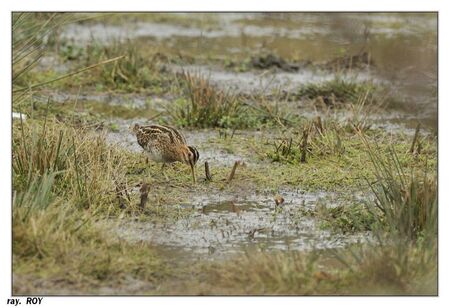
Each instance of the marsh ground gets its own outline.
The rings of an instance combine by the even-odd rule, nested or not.
[[[14,90],[13,111],[26,115],[26,120],[13,121],[13,240],[13,295],[28,294],[436,294],[436,240],[425,236],[436,201],[437,129],[437,20],[435,14],[169,14],[153,14],[73,14],[45,39],[45,49],[34,67],[13,79]],[[128,128],[134,123],[167,123],[181,128],[189,142],[200,150],[199,183],[192,185],[187,167],[176,164],[167,170],[168,182],[160,173],[160,166],[147,160]],[[406,245],[397,241],[403,228],[389,228],[397,222],[383,208],[381,199],[393,206],[413,207],[419,221]],[[126,57],[43,86],[39,84],[118,56]],[[385,187],[386,198],[382,199],[377,188],[393,174],[389,188],[399,181],[401,188],[393,192]],[[26,16],[16,15],[17,47],[24,32],[18,31]],[[143,184],[150,186],[145,207],[140,206]],[[31,16],[37,21],[62,18],[58,15]],[[207,180],[203,170],[206,160],[211,168],[212,181]],[[234,162],[241,161],[232,180],[227,181]],[[432,187],[430,197],[414,185],[416,178],[419,187]],[[17,71],[28,65],[17,61]]]

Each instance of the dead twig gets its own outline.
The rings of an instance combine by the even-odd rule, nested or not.
[[[140,208],[143,209],[144,209],[148,200],[149,185],[147,183],[143,183],[140,189],[141,196],[140,197]]]
[[[420,123],[419,123],[416,128],[412,144],[409,152],[412,153],[414,153],[415,149],[415,146],[417,142],[419,135],[420,127]]]
[[[206,180],[208,181],[212,181],[212,175],[211,175],[208,161],[205,161],[205,172]]]
[[[255,233],[264,231],[267,229],[263,228],[256,228],[254,229],[253,229],[248,232],[247,233],[247,234],[250,239],[254,239]]]
[[[301,163],[306,163],[306,159],[307,145],[308,134],[309,134],[307,127],[303,129],[302,142],[300,147],[301,153],[301,160],[300,158]]]
[[[241,161],[235,161],[235,162],[229,176],[227,180],[227,184],[229,184],[234,177],[237,167],[242,164]]]

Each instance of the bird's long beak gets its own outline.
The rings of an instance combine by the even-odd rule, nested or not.
[[[196,179],[195,166],[193,163],[190,163],[192,174],[193,178],[193,182],[194,184],[196,183]]]

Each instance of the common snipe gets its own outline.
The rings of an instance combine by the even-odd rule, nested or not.
[[[172,163],[178,161],[190,165],[194,183],[196,183],[195,165],[199,158],[199,154],[196,148],[192,146],[188,146],[186,143],[185,137],[175,128],[168,126],[152,124],[153,125],[143,125],[135,124],[132,128],[133,133],[136,135],[138,143],[148,154],[153,161],[162,162],[164,167],[166,163]]]

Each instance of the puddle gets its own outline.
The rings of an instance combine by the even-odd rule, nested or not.
[[[268,95],[280,90],[288,92],[296,91],[300,87],[306,84],[315,83],[320,83],[333,80],[337,76],[329,72],[306,69],[301,69],[295,73],[267,71],[259,72],[243,72],[239,73],[222,70],[216,67],[201,65],[185,65],[181,66],[173,66],[172,69],[176,72],[180,72],[184,71],[194,75],[200,75],[209,80],[215,85],[226,91],[232,90],[235,92],[249,94],[263,94]],[[359,72],[356,74],[346,74],[340,77],[345,80],[366,81],[376,81],[368,72]]]
[[[193,197],[189,204],[181,204],[182,207],[192,208],[194,213],[188,217],[169,223],[159,223],[148,221],[139,222],[127,220],[120,222],[114,230],[120,238],[132,242],[144,241],[165,247],[179,249],[197,255],[205,255],[215,258],[221,258],[253,248],[268,250],[292,250],[305,251],[315,249],[325,249],[342,247],[349,244],[367,240],[369,234],[342,235],[320,229],[316,220],[305,215],[298,209],[314,207],[317,202],[329,194],[324,193],[312,194],[290,191],[284,191],[280,193],[286,201],[276,209],[273,194],[249,195],[244,197],[234,196],[224,192]]]
[[[71,41],[79,45],[84,45],[90,42],[94,41],[102,43],[110,43],[114,41],[124,41],[128,39],[151,37],[159,39],[168,39],[173,37],[210,38],[251,36],[255,37],[280,36],[291,38],[304,38],[316,34],[325,34],[329,31],[325,29],[302,28],[296,29],[285,29],[268,26],[241,25],[230,22],[225,23],[218,29],[212,29],[206,25],[205,28],[179,26],[179,25],[145,22],[139,22],[132,24],[128,24],[127,27],[101,24],[93,24],[87,25],[75,24],[71,24],[65,27],[61,34],[61,38]]]

